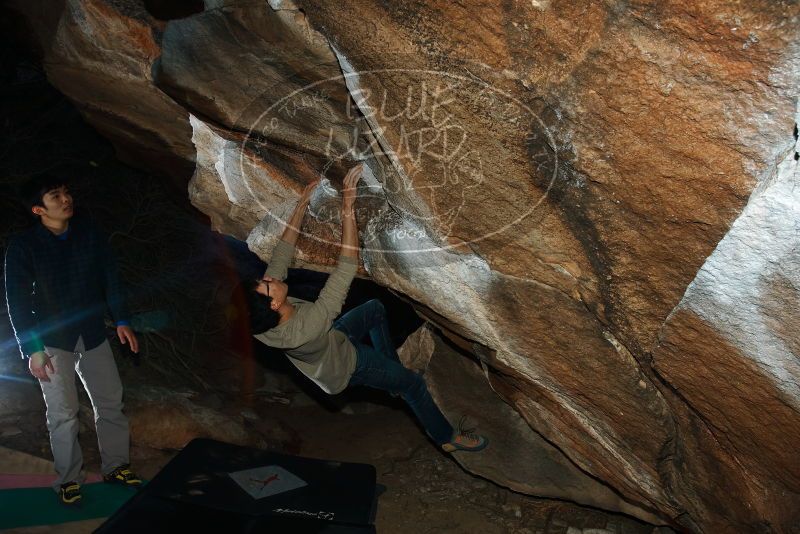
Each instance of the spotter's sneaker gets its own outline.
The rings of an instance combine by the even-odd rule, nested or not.
[[[118,467],[111,472],[102,476],[105,483],[114,483],[129,486],[137,486],[141,485],[142,481],[135,473],[130,470],[129,464],[125,464]]]
[[[72,506],[80,505],[82,497],[81,493],[80,486],[77,482],[68,482],[61,485],[58,494],[59,500],[61,504]]]

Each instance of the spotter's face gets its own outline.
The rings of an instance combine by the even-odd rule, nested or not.
[[[43,206],[35,206],[32,211],[37,215],[43,218],[43,220],[48,220],[54,222],[61,222],[69,220],[73,216],[74,208],[72,196],[66,186],[61,187],[51,190],[44,194],[42,198]]]

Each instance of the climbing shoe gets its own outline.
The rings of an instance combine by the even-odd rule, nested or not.
[[[459,429],[453,435],[451,441],[442,445],[442,449],[447,452],[461,451],[476,452],[484,449],[488,444],[488,438],[475,433],[472,429],[463,429],[464,417],[459,424]]]
[[[72,506],[80,505],[82,497],[81,493],[80,486],[77,482],[68,482],[61,485],[58,494],[60,503],[65,505]]]
[[[111,472],[103,475],[104,482],[120,484],[126,486],[137,486],[141,485],[142,481],[135,473],[130,470],[129,464],[125,464],[118,467]]]

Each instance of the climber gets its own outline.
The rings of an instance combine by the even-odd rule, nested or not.
[[[390,337],[385,311],[379,300],[372,300],[355,308],[337,319],[358,266],[358,236],[355,215],[356,188],[363,168],[359,165],[350,170],[344,179],[342,209],[342,242],[338,265],[330,275],[316,302],[312,303],[288,296],[288,285],[282,281],[286,278],[305,211],[317,182],[306,187],[275,248],[267,270],[262,279],[242,282],[242,287],[247,303],[252,331],[257,339],[266,345],[284,350],[290,361],[304,374],[328,394],[337,394],[350,385],[362,385],[387,391],[404,399],[432,439],[445,451],[479,451],[487,446],[488,439],[463,429],[454,430],[434,402],[422,377],[402,365]],[[371,339],[371,346],[364,343],[366,338]]]

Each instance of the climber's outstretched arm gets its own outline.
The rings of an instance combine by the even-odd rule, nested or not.
[[[357,185],[362,173],[363,164],[359,164],[351,169],[344,178],[344,186],[342,190],[343,197],[341,219],[342,217],[342,235],[341,256],[355,259],[357,264],[359,247],[358,238],[358,231],[355,216],[355,204]]]

